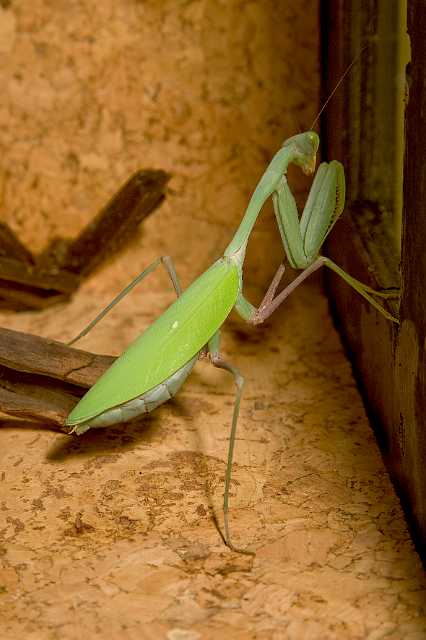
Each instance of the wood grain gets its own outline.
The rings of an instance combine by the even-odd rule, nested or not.
[[[41,422],[50,428],[54,426],[65,432],[69,431],[64,425],[65,418],[84,393],[114,361],[114,357],[98,355],[70,347],[55,341],[25,333],[0,328],[0,412],[11,415],[20,420]]]

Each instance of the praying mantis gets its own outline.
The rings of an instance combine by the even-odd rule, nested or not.
[[[174,396],[183,384],[200,357],[208,357],[213,365],[232,374],[236,387],[225,479],[223,508],[224,526],[223,538],[229,548],[238,551],[232,544],[229,526],[229,496],[233,456],[244,377],[237,368],[220,355],[220,330],[233,307],[245,321],[254,325],[264,322],[307,277],[322,266],[328,267],[342,278],[390,321],[399,322],[373,297],[389,295],[374,290],[349,275],[328,258],[319,254],[322,244],[343,211],[345,199],[345,180],[343,166],[337,161],[320,163],[300,219],[286,176],[288,165],[293,162],[307,174],[314,174],[320,138],[313,130],[288,138],[276,153],[256,187],[237,231],[221,257],[183,293],[171,257],[161,256],[137,276],[70,344],[87,334],[119,301],[160,264],[164,265],[172,281],[177,297],[176,301],[133,342],[86,394],[69,414],[66,423],[76,435],[81,435],[91,428],[99,428],[127,421],[153,410]],[[264,204],[271,196],[276,219],[289,265],[303,271],[278,294],[277,290],[285,270],[284,264],[280,265],[259,307],[253,306],[243,294],[243,267],[247,244],[253,227]]]

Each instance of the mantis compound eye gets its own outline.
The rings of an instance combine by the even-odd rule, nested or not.
[[[310,143],[314,151],[315,154],[318,149],[319,145],[319,135],[314,132],[308,132],[307,136]]]

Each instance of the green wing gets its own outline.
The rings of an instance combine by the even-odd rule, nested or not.
[[[209,340],[220,327],[234,306],[239,291],[239,275],[235,264],[222,258],[203,274],[137,339],[128,348],[113,364],[86,394],[68,416],[67,425],[73,425],[89,419],[138,396],[153,388],[165,380],[190,360]]]

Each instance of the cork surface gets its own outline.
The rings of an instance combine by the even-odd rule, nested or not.
[[[2,560],[2,611],[7,637],[50,638],[156,638],[179,639],[242,638],[418,639],[426,637],[426,583],[351,374],[328,314],[326,301],[314,285],[307,285],[266,325],[254,331],[232,315],[223,333],[223,353],[239,367],[246,379],[236,450],[231,500],[231,528],[234,544],[255,551],[254,558],[233,553],[225,548],[213,521],[213,514],[222,526],[223,480],[233,400],[232,378],[201,361],[176,399],[134,424],[86,434],[78,439],[43,431],[14,429],[6,422],[1,430]],[[129,320],[129,309],[121,309],[101,338],[91,337],[93,348],[113,341],[120,350],[130,330],[150,320],[142,310]],[[143,301],[154,314],[167,302],[163,294],[146,294]],[[70,305],[69,317],[93,303],[93,294],[85,294]],[[34,329],[58,320],[45,314]],[[17,325],[28,327],[23,315]]]
[[[4,418],[0,431],[0,617],[2,638],[59,639],[75,638],[197,640],[232,638],[239,640],[359,639],[418,640],[426,637],[426,583],[347,362],[316,282],[301,287],[265,325],[254,330],[233,313],[223,331],[222,351],[245,375],[231,497],[231,531],[235,545],[255,551],[254,557],[233,553],[224,546],[214,520],[222,527],[223,479],[234,396],[231,376],[201,361],[177,398],[143,420],[74,438],[36,428],[20,429]],[[132,246],[88,281],[69,304],[40,313],[0,314],[0,324],[61,340],[71,339],[134,275],[161,253],[172,254],[184,287],[219,255],[228,241],[263,168],[283,139],[310,125],[317,109],[317,7],[315,2],[286,3],[233,1],[144,2],[133,0],[61,3],[35,0],[30,12],[23,1],[0,2],[0,70],[5,89],[0,110],[1,215],[33,251],[41,250],[53,235],[75,235],[133,169],[159,167],[174,174],[166,202],[141,230]],[[80,345],[100,353],[117,354],[171,302],[174,293],[161,270],[118,306]],[[250,248],[246,278],[249,299],[259,300],[282,255],[270,211],[265,211]],[[306,183],[296,171],[291,176],[293,190],[301,196]]]

